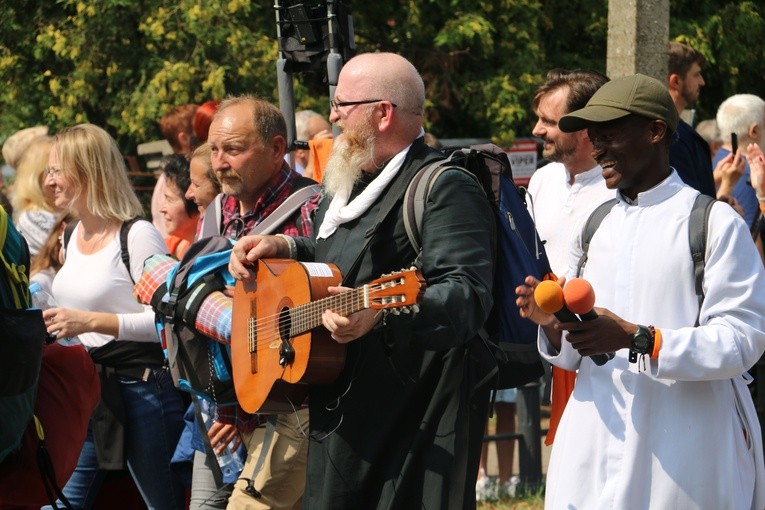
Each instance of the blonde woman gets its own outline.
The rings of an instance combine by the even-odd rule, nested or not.
[[[14,209],[15,223],[27,242],[31,255],[36,255],[46,240],[56,220],[56,214],[62,211],[54,206],[52,192],[43,187],[44,175],[53,138],[49,136],[43,135],[34,138],[28,145],[20,158],[16,168],[16,177],[11,201]]]
[[[65,260],[53,283],[53,295],[60,307],[46,310],[44,316],[50,333],[56,333],[59,338],[78,336],[100,369],[102,401],[94,413],[77,468],[64,489],[64,494],[75,508],[90,508],[108,469],[121,469],[125,463],[149,509],[184,509],[183,487],[171,470],[170,459],[182,429],[183,404],[168,372],[162,368],[164,358],[154,327],[154,313],[150,307],[139,304],[133,296],[133,281],[139,279],[145,258],[167,251],[161,235],[151,222],[140,220],[130,226],[127,238],[128,265],[122,259],[120,232],[122,224],[141,214],[141,206],[128,181],[124,161],[113,139],[102,128],[89,124],[80,124],[58,133],[50,152],[45,185],[52,190],[56,207],[74,209],[80,218],[65,248]]]

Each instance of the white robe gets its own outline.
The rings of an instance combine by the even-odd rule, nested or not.
[[[765,509],[765,484],[760,426],[742,374],[757,362],[765,349],[765,273],[745,223],[726,203],[714,204],[710,216],[700,328],[694,326],[698,310],[688,238],[688,214],[698,192],[687,187],[674,172],[663,183],[639,195],[635,206],[620,200],[594,235],[582,276],[593,284],[597,306],[606,307],[627,321],[660,328],[663,341],[658,359],[647,361],[647,371],[629,363],[627,348],[618,351],[615,358],[600,368],[588,358],[582,359],[564,338],[559,354],[540,330],[539,347],[545,357],[562,368],[579,371],[573,394],[564,412],[553,447],[547,478],[545,507],[549,509]],[[581,251],[579,235],[572,241],[571,272]]]

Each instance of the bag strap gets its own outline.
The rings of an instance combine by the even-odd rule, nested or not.
[[[43,426],[36,414],[32,416],[39,445],[36,454],[36,458],[45,491],[49,501],[54,509],[58,510],[57,499],[62,503],[63,507],[69,510],[73,510],[72,506],[57,483],[54,466],[45,443],[45,436]]]
[[[701,308],[704,300],[703,281],[705,269],[705,260],[709,218],[712,207],[716,200],[708,195],[703,194],[699,194],[695,200],[691,212],[689,222],[689,244],[694,267],[694,278],[695,290],[698,302],[698,313],[695,325],[698,326],[700,323]]]
[[[592,238],[602,222],[612,209],[617,202],[616,198],[607,201],[598,206],[590,215],[587,220],[583,229],[582,236],[582,244],[581,242],[582,253],[577,264],[576,276],[579,277],[588,257],[588,251]]]
[[[207,432],[207,428],[202,417],[200,404],[199,404],[197,395],[192,395],[192,400],[194,415],[198,429],[201,433],[205,447],[204,452],[209,462],[207,462],[211,471],[216,487],[223,487],[222,471],[217,461],[214,450]]]
[[[128,238],[130,229],[141,217],[135,217],[122,223],[120,230],[120,240],[121,258],[128,272],[129,276],[134,285],[136,283],[133,277],[130,265],[130,258]]]
[[[310,198],[321,191],[321,187],[318,183],[309,186],[301,188],[294,192],[262,221],[251,230],[249,234],[254,234],[267,235],[273,232],[286,221]]]
[[[418,254],[421,250],[421,233],[422,217],[424,213],[425,204],[431,188],[436,179],[449,167],[444,160],[440,160],[422,168],[414,177],[407,188],[404,195],[404,200],[403,219],[406,232],[410,243]]]
[[[200,231],[199,238],[209,237],[221,234],[221,224],[222,216],[221,212],[222,208],[222,201],[223,193],[219,193],[212,202],[206,209],[204,214],[202,227]]]
[[[248,485],[243,490],[246,494],[256,499],[260,499],[263,495],[254,486],[255,479],[264,466],[268,453],[271,449],[271,444],[275,439],[276,415],[270,415],[266,424],[264,437],[259,457],[258,458],[250,476],[244,479]]]
[[[194,285],[186,289],[178,298],[177,306],[180,307],[180,312],[176,316],[183,322],[189,325],[193,325],[202,303],[209,295],[216,291],[223,291],[225,288],[225,283],[222,278],[215,273],[211,273],[204,276],[196,281]]]
[[[319,184],[314,183],[305,187],[302,187],[294,192],[251,231],[250,234],[269,235],[286,221],[310,198],[314,195],[320,192],[321,188]],[[203,238],[221,234],[222,204],[222,193],[215,197],[212,203],[206,210],[203,219],[203,223],[200,232],[199,238]]]
[[[1,268],[0,275],[3,279],[3,285],[0,290],[7,287],[9,291],[8,306],[18,309],[26,308],[30,305],[29,278],[30,257],[27,243],[23,236],[17,234],[20,259],[16,262],[8,259],[13,257],[12,249],[10,248],[13,238],[8,235],[9,231],[15,230],[10,222],[8,214],[3,210],[0,216],[0,264]],[[0,305],[4,304],[4,296],[0,296]],[[8,249],[9,254],[6,258],[6,249]]]

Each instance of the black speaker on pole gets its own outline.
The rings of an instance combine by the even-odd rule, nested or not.
[[[295,149],[296,138],[293,74],[305,72],[322,72],[329,87],[329,100],[333,99],[340,71],[344,63],[354,55],[355,47],[352,17],[348,8],[343,2],[332,0],[277,0],[274,6],[276,14],[277,38],[279,46],[279,56],[277,60],[277,77],[280,108],[287,122],[288,150]]]

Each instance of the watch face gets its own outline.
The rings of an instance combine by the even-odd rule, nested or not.
[[[646,353],[649,347],[650,341],[650,332],[645,327],[640,327],[638,331],[633,335],[632,342],[632,349],[638,352]]]

